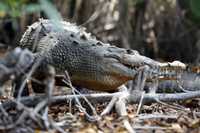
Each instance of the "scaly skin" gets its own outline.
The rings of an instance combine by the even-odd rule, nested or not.
[[[35,54],[36,59],[43,57],[41,68],[43,71],[47,64],[54,66],[58,74],[62,74],[66,69],[69,73],[73,84],[95,90],[104,91],[115,91],[120,86],[130,80],[134,79],[137,73],[139,68],[143,66],[148,66],[147,76],[148,80],[155,76],[159,79],[171,78],[179,74],[182,70],[186,69],[186,65],[178,61],[170,63],[161,63],[144,56],[140,55],[137,51],[124,49],[109,45],[97,40],[88,33],[85,32],[84,29],[72,24],[65,22],[55,22],[48,20],[41,20],[35,23],[28,27],[27,31],[24,34],[20,42],[20,46],[32,50]]]

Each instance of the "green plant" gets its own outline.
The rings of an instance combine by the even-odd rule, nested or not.
[[[195,17],[200,20],[200,0],[190,0],[190,9],[191,11],[194,16]]]
[[[198,24],[200,20],[200,0],[178,0],[178,2],[182,10],[184,10],[186,14],[185,14],[188,19],[191,20],[192,23],[194,23]]]
[[[44,11],[44,12],[48,18],[53,19],[57,19],[55,20],[61,19],[61,17],[59,13],[53,5],[52,6],[51,0],[38,0],[38,2],[36,3],[31,3],[27,0],[3,0],[1,1],[0,2],[0,18],[4,18],[2,17],[8,16],[12,18],[20,17],[21,15],[26,14],[33,13],[37,12]]]
[[[28,0],[3,0],[1,1],[0,2],[0,18],[2,18],[6,16],[11,16],[9,17],[15,18],[21,16],[23,14],[36,12],[41,11],[41,9],[40,5],[36,3],[37,4],[32,3],[28,3]]]

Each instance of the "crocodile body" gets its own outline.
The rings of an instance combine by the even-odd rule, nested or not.
[[[130,80],[134,79],[138,71],[141,66],[148,66],[147,77],[149,80],[156,75],[159,79],[163,79],[175,76],[179,74],[182,70],[186,68],[184,64],[180,62],[166,63],[161,63],[144,56],[140,55],[137,51],[120,48],[102,42],[93,37],[82,28],[70,23],[66,22],[54,22],[50,20],[41,20],[37,22],[28,27],[20,42],[20,47],[27,48],[35,53],[35,59],[42,58],[41,69],[45,69],[47,63],[55,67],[57,74],[63,74],[66,69],[70,75],[73,84],[95,90],[106,91],[115,91],[120,86]]]

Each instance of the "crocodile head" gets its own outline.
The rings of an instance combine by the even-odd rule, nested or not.
[[[109,70],[115,73],[115,75],[122,75],[128,79],[134,79],[136,74],[138,73],[139,68],[146,66],[148,68],[146,71],[147,75],[147,79],[150,80],[153,78],[158,78],[156,79],[162,80],[177,79],[180,73],[181,75],[182,71],[186,69],[186,65],[183,63],[179,61],[178,61],[163,63],[156,61],[145,56],[140,55],[137,51],[133,50],[127,50],[114,47],[107,48],[109,52],[104,56],[107,58],[109,58],[111,63],[108,62],[108,65],[106,65],[110,67],[106,69]]]

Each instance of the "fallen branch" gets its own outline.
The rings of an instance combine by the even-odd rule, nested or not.
[[[156,93],[154,94],[148,93],[144,94],[143,99],[143,103],[145,104],[157,102],[157,100],[159,100],[163,102],[170,102],[181,101],[190,99],[200,97],[200,91],[194,91],[189,93],[184,93],[166,94],[160,94]],[[130,95],[129,93],[121,92],[118,92],[114,93],[108,93],[90,94],[81,94],[89,100],[91,101],[94,100],[98,102],[99,101],[101,101],[101,103],[103,98],[103,102],[104,102],[108,101],[112,99],[112,97],[117,96],[126,95],[127,97],[128,103],[133,103],[131,104],[138,103],[139,103],[140,100],[142,95],[139,93],[136,94],[138,95]],[[39,95],[41,96],[36,96],[22,97],[20,101],[22,103],[27,106],[34,106],[43,100],[47,96],[43,95]],[[52,104],[54,104],[66,102],[66,100],[70,100],[76,98],[83,99],[83,96],[77,95],[64,95],[62,96],[52,96],[51,100],[49,102]],[[4,109],[8,110],[7,109],[13,108],[17,105],[12,100],[8,100],[4,102],[1,105]]]
[[[11,79],[15,79],[22,75],[23,74],[29,69],[32,64],[34,60],[33,54],[29,51],[25,49],[26,50],[19,49],[21,48],[17,48],[7,54],[4,58],[0,60],[0,85],[2,85],[7,81]]]

